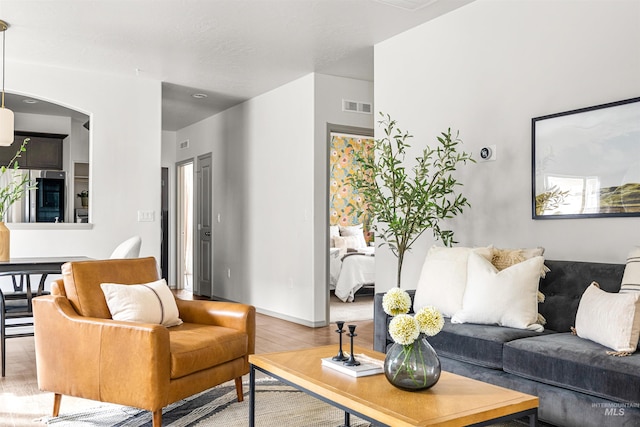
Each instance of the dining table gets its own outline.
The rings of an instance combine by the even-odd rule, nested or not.
[[[44,287],[48,274],[61,274],[62,265],[67,262],[76,261],[86,261],[92,259],[84,256],[57,256],[55,257],[36,257],[10,258],[9,261],[0,261],[0,276],[11,276],[14,281],[14,290],[21,291],[24,283],[22,279],[26,279],[26,291],[30,298],[32,291],[30,277],[32,275],[41,275],[38,287],[35,295],[42,295],[44,291]],[[20,285],[15,281],[15,277],[20,277]]]

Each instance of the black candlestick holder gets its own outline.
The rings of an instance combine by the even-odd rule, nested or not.
[[[337,321],[336,324],[338,328],[335,332],[339,333],[339,351],[337,355],[332,358],[332,360],[337,361],[345,361],[349,358],[348,357],[344,355],[342,347],[342,334],[345,332],[343,328],[345,322],[343,321]]]
[[[354,356],[354,337],[356,336],[355,331],[356,325],[348,325],[349,330],[350,344],[350,356],[348,360],[344,362],[344,365],[349,366],[359,366],[360,362],[357,361]]]

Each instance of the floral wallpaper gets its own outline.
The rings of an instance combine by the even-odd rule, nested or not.
[[[332,134],[330,160],[330,189],[329,193],[330,199],[329,207],[330,211],[330,225],[350,226],[364,223],[366,242],[373,241],[372,236],[367,227],[368,221],[363,208],[365,201],[350,184],[348,178],[359,167],[354,152],[372,153],[373,138],[341,134]]]

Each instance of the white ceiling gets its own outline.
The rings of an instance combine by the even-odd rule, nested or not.
[[[155,79],[163,82],[163,130],[176,130],[312,72],[322,73],[373,81],[373,45],[422,23],[469,3],[473,0],[0,0],[0,18],[11,25],[6,34],[6,60]],[[208,94],[207,99],[197,100],[190,96],[197,92]],[[388,5],[393,1],[414,10]],[[7,74],[6,81],[9,88],[11,76]]]

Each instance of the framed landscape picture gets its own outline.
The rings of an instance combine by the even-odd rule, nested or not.
[[[640,216],[640,97],[539,117],[532,119],[532,189],[533,219],[600,217],[627,216]]]

